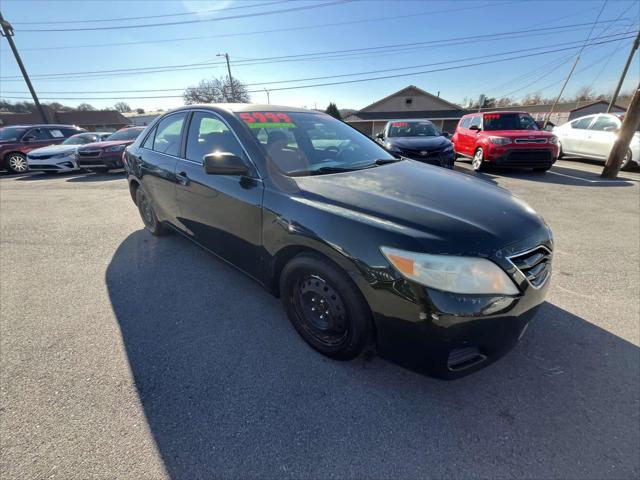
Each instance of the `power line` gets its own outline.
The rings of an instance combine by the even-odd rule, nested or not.
[[[482,39],[488,37],[492,40],[502,37],[511,35],[517,38],[533,32],[546,32],[552,30],[564,29],[572,27],[583,27],[591,23],[580,23],[567,25],[493,33],[482,35],[476,35],[434,40],[359,48],[279,56],[245,59],[232,62],[233,66],[254,65],[265,63],[274,63],[278,61],[292,61],[296,59],[310,59],[338,54],[353,54],[363,52],[397,48],[410,46],[414,47],[435,44],[439,46],[444,46],[448,43]],[[216,61],[181,64],[147,67],[139,67],[123,69],[100,70],[73,72],[64,72],[32,75],[33,78],[46,78],[61,77],[70,78],[76,76],[91,76],[112,73],[120,75],[124,73],[141,73],[154,70],[149,73],[157,73],[165,71],[181,69],[189,70],[191,66],[195,69],[225,64],[224,62]],[[19,76],[5,76],[0,79],[5,80],[19,79]],[[600,23],[609,23],[615,20],[603,21]]]
[[[62,32],[95,31],[130,29],[154,27],[161,27],[199,23],[216,22],[226,20],[268,15],[272,15],[297,11],[313,9],[350,3],[357,0],[333,0],[335,1],[317,4],[300,6],[283,9],[260,12],[242,14],[204,19],[197,19],[172,22],[114,26],[94,27],[68,28],[26,29],[19,29],[19,33],[34,33],[39,32],[43,33]]]
[[[231,7],[227,7],[216,9],[209,9],[196,12],[185,12],[157,15],[148,15],[137,17],[127,17],[100,19],[82,20],[69,20],[41,21],[12,22],[13,25],[35,25],[56,24],[97,23],[119,21],[144,20],[154,18],[161,18],[194,15],[199,15],[209,13],[225,11],[248,8],[260,7],[289,2],[294,0],[277,0],[249,5],[245,4]]]
[[[551,50],[520,55],[512,57],[493,60],[484,60],[477,62],[462,65],[458,65],[423,71],[403,73],[359,79],[331,82],[284,87],[273,88],[269,91],[276,91],[300,89],[366,82],[385,79],[396,78],[439,72],[503,62],[526,58],[579,48],[575,46],[571,47],[559,48]],[[117,97],[57,97],[45,98],[48,100],[110,100],[135,99],[182,98],[182,95],[166,95],[164,96]],[[610,43],[618,40],[604,40],[594,43],[589,44],[589,46]],[[249,90],[248,93],[256,93],[261,92],[264,90]],[[24,99],[28,97],[6,97],[13,99]],[[628,36],[624,38],[633,38],[633,36]]]

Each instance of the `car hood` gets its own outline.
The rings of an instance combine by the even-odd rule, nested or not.
[[[548,229],[541,217],[527,204],[506,190],[469,175],[423,164],[412,160],[404,160],[399,162],[373,168],[344,173],[294,178],[303,197],[300,201],[327,211],[364,222],[376,227],[411,236],[419,242],[424,251],[447,254],[492,256],[499,250],[533,236],[540,237],[541,233],[548,239]]]
[[[520,138],[524,137],[529,138],[531,137],[536,138],[549,138],[554,136],[552,132],[539,130],[486,130],[481,132],[487,135],[494,136],[516,137]]]
[[[392,146],[414,150],[424,149],[429,150],[441,149],[451,144],[450,140],[442,136],[426,137],[391,137],[386,139],[385,144],[388,148]]]
[[[71,153],[76,151],[80,145],[52,145],[50,146],[43,147],[29,151],[29,155],[56,155],[66,153]]]
[[[80,148],[81,150],[88,149],[92,149],[103,148],[120,145],[128,145],[132,144],[135,140],[113,140],[111,141],[107,141],[95,142],[84,145]]]

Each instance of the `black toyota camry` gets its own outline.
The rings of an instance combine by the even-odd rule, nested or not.
[[[377,141],[389,151],[402,156],[430,164],[452,169],[455,161],[454,147],[447,134],[438,130],[429,120],[403,120],[401,121],[391,121],[387,123],[383,131],[376,136]]]
[[[280,298],[295,330],[315,349],[334,359],[351,359],[374,346],[380,355],[410,368],[445,378],[456,378],[488,365],[516,344],[546,293],[551,273],[552,235],[544,221],[524,202],[503,189],[467,175],[395,157],[358,131],[322,113],[269,105],[234,104],[189,106],[166,113],[149,126],[124,153],[130,192],[148,232],[157,236],[173,229],[247,273]]]

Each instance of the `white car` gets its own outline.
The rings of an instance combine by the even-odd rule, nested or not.
[[[40,148],[30,151],[27,155],[27,159],[29,170],[38,171],[43,171],[46,173],[61,173],[73,171],[79,169],[76,160],[76,153],[79,146],[86,144],[101,141],[110,136],[113,132],[86,132],[71,136],[61,143],[57,145],[52,145]]]
[[[623,114],[595,114],[581,117],[554,128],[553,132],[559,139],[559,158],[563,155],[577,156],[600,160],[606,160],[612,148],[622,124]],[[622,169],[640,165],[640,132],[636,131],[629,146],[629,150],[623,161]]]

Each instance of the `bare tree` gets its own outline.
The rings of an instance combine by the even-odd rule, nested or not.
[[[245,84],[234,78],[230,81],[228,75],[227,77],[215,78],[208,80],[203,80],[196,86],[187,88],[183,95],[186,104],[203,103],[250,103],[250,97]]]
[[[124,102],[119,102],[114,105],[114,107],[118,112],[123,113],[128,113],[132,111],[131,107],[126,103]]]
[[[87,103],[82,103],[77,106],[77,110],[80,111],[94,111],[95,109],[93,106]]]
[[[594,99],[594,97],[593,90],[591,86],[582,86],[577,92],[574,98],[575,101],[585,101]]]

